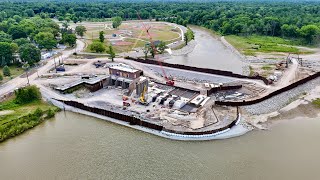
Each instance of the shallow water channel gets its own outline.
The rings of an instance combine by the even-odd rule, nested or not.
[[[205,68],[217,69],[222,70],[232,71],[235,73],[242,74],[242,66],[245,64],[241,60],[239,56],[234,53],[229,49],[222,44],[222,42],[213,37],[209,32],[201,28],[197,27],[192,27],[193,32],[194,30],[195,36],[196,46],[192,52],[185,55],[177,56],[172,56],[164,61],[171,63],[180,64]]]
[[[279,123],[268,131],[254,131],[240,137],[224,140],[200,142],[187,142],[175,141],[162,138],[95,118],[69,112],[61,112],[56,115],[55,119],[49,120],[22,135],[0,144],[0,169],[1,179],[128,179],[241,179],[245,180],[252,179],[303,179],[318,179],[318,169],[320,145],[318,141],[320,137],[320,119],[305,119],[301,118]]]

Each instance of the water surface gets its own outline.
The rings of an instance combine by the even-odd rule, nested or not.
[[[129,179],[236,179],[240,180],[257,179],[318,179],[318,165],[320,161],[320,145],[319,141],[320,137],[320,119],[306,119],[300,118],[280,123],[269,131],[254,131],[240,137],[226,140],[199,142],[183,142],[169,140],[94,118],[69,112],[59,112],[54,119],[47,121],[22,135],[0,144],[0,169],[1,179]]]
[[[171,58],[164,61],[169,63],[173,63],[199,67],[206,68],[217,69],[231,71],[241,74],[242,72],[242,66],[245,64],[241,61],[240,57],[235,54],[229,49],[223,45],[220,41],[215,38],[207,31],[201,28],[197,27],[192,28],[195,34],[195,40],[197,44],[192,52],[186,55],[178,56],[171,56]]]

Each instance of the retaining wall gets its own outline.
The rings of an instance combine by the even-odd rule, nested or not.
[[[233,106],[244,106],[256,104],[280,94],[297,87],[310,81],[319,77],[320,77],[320,72],[317,72],[317,73],[300,80],[283,88],[280,89],[269,94],[268,95],[261,98],[250,101],[245,101],[245,100],[241,102],[221,101],[217,101],[214,103],[218,105]]]
[[[237,109],[237,118],[227,126],[221,128],[208,131],[198,132],[190,132],[176,131],[167,129],[162,126],[145,121],[138,118],[138,117],[121,114],[107,110],[98,108],[90,107],[78,102],[73,101],[69,101],[54,99],[55,100],[63,103],[69,106],[70,106],[81,109],[86,111],[105,116],[127,122],[131,125],[137,125],[151,129],[159,131],[177,134],[186,135],[198,135],[213,134],[219,132],[224,131],[232,127],[237,124],[240,119],[239,117],[240,115],[238,107]]]
[[[250,79],[259,80],[263,81],[266,85],[270,84],[269,80],[261,76],[247,76],[239,74],[236,74],[230,71],[225,71],[221,70],[211,69],[196,67],[189,66],[178,64],[174,64],[163,62],[159,62],[155,60],[145,59],[136,58],[130,57],[125,57],[125,59],[132,60],[141,63],[156,65],[160,65],[161,64],[162,66],[180,69],[199,72],[210,74],[220,75],[225,76],[243,79]]]

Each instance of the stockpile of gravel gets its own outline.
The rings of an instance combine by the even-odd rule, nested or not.
[[[292,101],[305,92],[307,92],[315,88],[316,86],[320,85],[320,79],[318,76],[318,78],[308,82],[293,89],[273,97],[260,103],[254,104],[255,105],[244,106],[245,110],[254,115],[264,114],[269,113],[280,110],[282,108]]]
[[[192,71],[188,71],[177,69],[162,67],[165,69],[166,75],[170,77],[171,76],[177,79],[185,81],[193,81],[203,83],[226,83],[233,82],[236,80],[234,79],[221,76],[208,74],[204,73],[199,73]],[[144,65],[153,71],[159,76],[162,76],[162,71],[160,67],[154,66],[152,66]]]

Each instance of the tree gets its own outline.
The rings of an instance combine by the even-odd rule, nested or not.
[[[62,25],[65,30],[68,29],[69,25],[68,21],[66,21],[62,23]]]
[[[77,34],[78,35],[82,37],[83,37],[85,32],[87,31],[85,26],[76,26],[75,31]]]
[[[117,28],[121,25],[122,21],[122,18],[118,16],[114,17],[112,20],[112,24],[113,28]]]
[[[112,61],[113,62],[116,54],[115,53],[111,44],[109,47],[109,49],[107,53],[109,54]]]
[[[291,25],[285,24],[281,26],[282,35],[285,37],[297,37],[298,29],[298,27],[294,25]]]
[[[230,23],[228,22],[226,22],[226,24],[225,22],[221,28],[221,33],[224,35],[232,34],[232,27]]]
[[[148,46],[149,50],[148,51],[150,52],[152,57],[154,58],[155,57],[155,53],[156,53],[154,48],[153,48],[151,44]]]
[[[184,33],[184,37],[185,45],[188,45],[189,39],[188,35],[186,34],[188,33]]]
[[[14,15],[13,18],[13,20],[14,18],[16,22],[19,23],[22,19],[22,17],[18,15]]]
[[[19,48],[17,44],[16,43],[12,43],[10,44],[11,48],[11,49],[13,53],[17,52]]]
[[[74,46],[76,43],[76,39],[77,39],[75,34],[69,34],[65,33],[62,35],[62,39],[61,42],[66,43],[70,46],[73,47],[74,47]]]
[[[89,44],[89,49],[92,51],[99,53],[104,52],[106,49],[104,43],[102,43],[98,41],[94,41],[90,46]]]
[[[104,33],[105,32],[101,31],[99,33],[99,41],[103,43],[105,38],[104,37]]]
[[[7,65],[3,67],[3,75],[6,76],[11,76],[11,73],[9,67]]]
[[[27,9],[23,12],[29,17],[33,17],[35,14],[33,10],[31,9]]]
[[[17,44],[19,46],[30,43],[30,40],[26,38],[20,38],[13,41],[13,42]]]
[[[20,57],[23,62],[27,62],[28,64],[33,65],[35,63],[40,61],[41,57],[41,53],[39,49],[35,46],[32,44],[23,44],[19,49],[19,51]]]
[[[43,49],[44,48],[48,50],[52,50],[55,46],[56,47],[57,42],[56,39],[55,39],[53,34],[49,32],[40,32],[34,37],[36,38],[34,38],[37,43],[38,44],[40,49]]]
[[[24,38],[27,38],[27,33],[26,33],[24,28],[21,26],[15,25],[11,27],[10,27],[8,31],[9,35],[10,33],[12,37],[14,39]]]
[[[194,35],[193,31],[189,28],[188,28],[186,33],[184,35],[185,44],[187,45],[189,41],[194,40]]]
[[[10,42],[8,43],[12,42],[12,36],[2,31],[0,31],[0,42]]]
[[[302,37],[304,37],[306,41],[310,44],[317,38],[320,32],[320,29],[315,25],[308,25],[301,27],[300,31],[299,31]]]
[[[8,65],[12,63],[14,59],[13,54],[14,53],[12,47],[10,43],[4,42],[0,42],[0,66],[2,66],[2,67],[6,65]]]
[[[157,46],[157,48],[160,54],[164,53],[165,49],[167,49],[168,48],[165,43],[166,42],[161,41]]]

